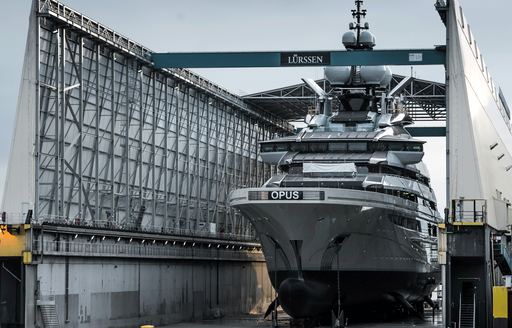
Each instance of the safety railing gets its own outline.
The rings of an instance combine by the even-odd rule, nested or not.
[[[484,199],[467,199],[461,198],[452,200],[451,209],[452,209],[451,216],[451,222],[462,222],[485,223],[487,219],[487,201]]]
[[[237,260],[263,261],[264,257],[260,251],[253,249],[240,249],[237,245],[236,247],[227,249],[220,245],[212,245],[208,248],[200,247],[194,247],[189,244],[186,246],[180,243],[176,244],[154,244],[150,242],[145,243],[133,242],[105,243],[100,241],[82,242],[72,241],[38,240],[33,242],[33,251],[35,254],[54,255],[97,256],[132,257],[155,258],[181,258]]]
[[[85,220],[78,218],[70,218],[46,215],[30,222],[37,225],[52,225],[76,227],[91,228],[110,230],[115,230],[137,232],[170,235],[174,235],[188,237],[197,237],[217,239],[242,241],[251,242],[257,242],[256,236],[250,235],[221,232],[214,232],[206,230],[185,228],[150,226],[138,226],[132,223],[121,223],[111,220]]]

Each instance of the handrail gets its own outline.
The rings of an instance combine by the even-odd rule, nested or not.
[[[474,291],[473,296],[473,323],[472,327],[474,328],[475,327],[476,309],[476,294]]]
[[[459,317],[458,324],[459,328],[461,327],[462,311],[461,312],[462,306],[462,293],[463,292],[459,293]]]
[[[134,257],[180,257],[201,258],[235,260],[264,260],[262,253],[260,251],[235,249],[225,249],[212,246],[211,248],[189,247],[184,247],[180,245],[166,244],[136,243],[122,243],[83,242],[69,241],[38,240],[33,242],[33,252],[37,253],[57,255],[106,256],[104,255]]]
[[[451,205],[451,222],[472,222],[485,223],[487,218],[487,199],[467,199],[461,198],[459,199],[453,199]]]

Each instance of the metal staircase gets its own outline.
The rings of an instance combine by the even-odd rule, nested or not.
[[[498,240],[493,241],[493,251],[494,259],[500,270],[503,275],[512,275],[512,257],[509,250],[506,236],[500,236],[502,237]]]
[[[458,328],[475,328],[476,301],[476,294],[474,288],[467,288],[460,294],[459,301],[459,319],[458,324],[459,322]]]
[[[40,309],[43,322],[45,328],[59,328],[60,326],[57,313],[56,304],[54,300],[45,300],[47,301],[38,300],[37,303]]]

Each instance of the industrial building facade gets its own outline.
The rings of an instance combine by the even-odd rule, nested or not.
[[[36,0],[28,40],[18,114],[4,201],[4,211],[21,214],[19,221],[24,221],[28,215],[38,221],[122,229],[183,233],[198,232],[226,234],[251,235],[250,226],[244,219],[230,211],[226,202],[228,192],[236,187],[261,185],[270,175],[271,168],[258,160],[257,141],[289,130],[290,126],[283,120],[266,112],[249,107],[242,99],[187,70],[155,70],[150,61],[151,51],[56,1]],[[17,191],[20,179],[33,188]],[[25,152],[31,142],[34,152]],[[27,167],[18,166],[21,158]]]
[[[276,169],[258,160],[257,141],[292,131],[286,120],[246,103],[239,97],[188,70],[163,70],[153,68],[150,50],[54,0],[33,0],[14,131],[3,200],[0,242],[0,299],[5,300],[0,325],[31,327],[69,327],[136,326],[146,323],[161,324],[233,314],[262,312],[271,301],[272,289],[266,273],[265,261],[249,222],[227,206],[227,195],[231,190],[244,186],[260,186]]]

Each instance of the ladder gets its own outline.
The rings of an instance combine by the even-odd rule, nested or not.
[[[57,314],[57,311],[55,301],[53,300],[44,301],[38,300],[37,303],[40,309],[43,322],[45,328],[59,328],[60,326]]]
[[[476,300],[476,294],[474,290],[464,290],[460,293],[459,302],[459,322],[458,328],[475,328]]]

